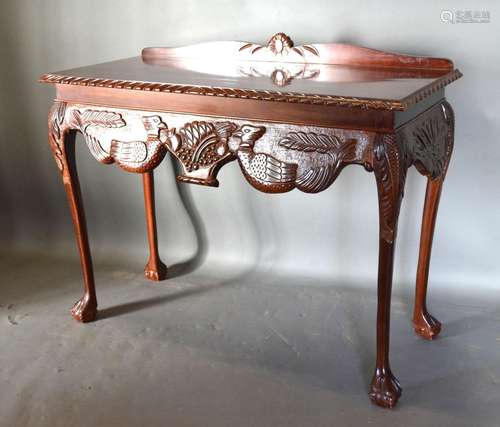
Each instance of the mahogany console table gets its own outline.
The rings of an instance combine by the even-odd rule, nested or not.
[[[379,250],[376,366],[369,395],[373,402],[384,407],[394,407],[402,390],[389,365],[389,323],[394,251],[398,218],[407,170],[413,165],[428,179],[422,225],[413,322],[416,334],[431,340],[440,332],[441,325],[426,309],[426,296],[431,247],[440,193],[453,148],[454,117],[452,108],[444,98],[444,87],[461,76],[450,60],[394,54],[343,44],[313,44],[297,46],[284,33],[277,33],[266,45],[238,42],[212,42],[180,48],[145,48],[141,56],[42,76],[40,82],[55,84],[57,96],[49,115],[49,142],[66,189],[81,259],[85,293],[72,309],[73,318],[84,323],[96,319],[97,305],[91,257],[75,161],[75,133],[81,131],[93,156],[103,164],[115,163],[125,171],[142,174],[150,255],[144,272],[148,280],[166,279],[167,268],[159,258],[155,216],[153,171],[168,152],[179,162],[182,172],[176,179],[184,182],[218,187],[217,172],[226,163],[237,160],[248,183],[260,191],[271,193],[287,192],[295,188],[308,193],[320,192],[330,186],[346,165],[357,164],[374,173],[379,197]]]

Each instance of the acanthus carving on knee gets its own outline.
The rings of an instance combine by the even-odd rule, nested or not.
[[[63,173],[65,164],[64,157],[64,138],[67,131],[66,120],[66,110],[67,104],[64,102],[56,101],[51,108],[49,112],[48,122],[49,132],[48,131],[49,138],[49,143],[58,168],[61,173]]]
[[[409,161],[408,154],[404,144],[397,134],[381,134],[375,140],[372,160],[373,168],[376,177],[379,199],[380,231],[382,239],[389,243],[393,243],[395,239],[399,210],[404,193],[404,187]]]

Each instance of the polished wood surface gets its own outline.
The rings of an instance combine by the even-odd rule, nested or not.
[[[454,116],[452,108],[444,98],[444,86],[460,76],[450,60],[399,55],[346,45],[322,44],[295,46],[288,36],[278,32],[266,45],[237,42],[211,43],[184,48],[146,48],[141,57],[42,76],[41,81],[55,84],[58,96],[49,114],[49,142],[68,194],[84,276],[84,295],[73,309],[74,318],[83,322],[94,320],[98,314],[90,251],[74,156],[75,131],[81,132],[92,155],[102,164],[114,164],[125,171],[142,175],[150,256],[145,269],[145,276],[152,280],[164,280],[168,270],[159,258],[155,212],[153,171],[168,154],[179,164],[177,181],[215,187],[219,186],[218,171],[228,162],[237,161],[246,181],[257,190],[268,193],[283,193],[294,189],[314,194],[327,189],[347,165],[358,165],[375,175],[379,205],[379,253],[376,363],[369,396],[379,406],[393,408],[401,394],[401,386],[391,370],[389,356],[391,292],[398,219],[407,171],[412,165],[428,179],[428,186],[423,216],[414,313],[414,327],[417,334],[428,339],[436,338],[442,325],[427,311],[426,300],[431,248],[440,194],[453,149]]]
[[[144,271],[146,278],[153,281],[158,281],[165,280],[167,276],[167,267],[160,259],[158,247],[157,228],[155,210],[154,179],[154,173],[151,169],[150,171],[143,173],[143,184],[145,203],[146,216],[147,232],[150,256]]]
[[[146,60],[164,59],[173,60],[188,58],[200,59],[206,61],[234,60],[258,62],[276,62],[306,64],[330,64],[356,66],[436,70],[452,71],[453,63],[448,59],[413,56],[381,51],[354,45],[334,43],[322,43],[306,44],[297,46],[290,37],[283,33],[277,33],[271,37],[265,45],[248,42],[226,41],[207,42],[178,48],[166,47],[152,47],[144,48],[141,56]]]
[[[87,322],[96,319],[97,309],[97,302],[92,261],[84,210],[76,164],[75,149],[76,131],[67,126],[65,118],[66,108],[65,104],[54,104],[49,114],[49,142],[54,150],[55,158],[60,171],[66,192],[75,230],[75,235],[80,256],[84,286],[84,296],[74,304],[71,312],[76,321]]]
[[[405,109],[404,102],[416,93],[422,93],[441,79],[453,76],[450,72],[441,70],[369,69],[354,66],[314,64],[304,65],[273,63],[220,63],[210,66],[198,60],[172,62],[159,60],[147,62],[140,57],[136,57],[91,66],[51,73],[54,76],[59,76],[59,81],[52,78],[53,82],[63,83],[72,76],[80,80],[73,80],[70,84],[90,84],[92,80],[104,79],[95,85],[110,86],[105,80],[118,81],[112,87],[127,88],[127,83],[136,90],[142,87],[152,91],[165,85],[172,93],[181,90],[195,94],[202,93],[202,88],[209,94],[228,89],[228,96],[240,97],[237,91],[241,91],[241,98],[245,98],[253,92],[266,96],[265,92],[282,92],[285,102],[293,98],[293,94],[302,94],[302,102],[310,102],[340,98],[386,101],[387,109]],[[289,74],[297,76],[288,78],[288,83],[284,84]],[[284,76],[278,80],[277,75]],[[49,74],[45,79],[50,80]]]
[[[266,46],[243,42],[219,42],[174,49],[170,48],[147,48],[143,50],[142,56],[47,74],[41,77],[42,82],[123,89],[211,96],[311,104],[354,106],[378,109],[405,110],[461,76],[459,71],[453,69],[453,64],[449,59],[419,57],[388,53],[355,46],[338,44],[307,45],[295,47],[289,36],[279,33],[270,39]]]
[[[426,301],[432,242],[443,180],[442,178],[434,180],[428,179],[426,192],[422,223],[419,257],[417,272],[413,321],[415,332],[419,335],[426,339],[432,340],[438,335],[441,330],[441,323],[428,312]]]

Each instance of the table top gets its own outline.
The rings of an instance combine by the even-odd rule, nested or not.
[[[266,46],[242,42],[212,42],[180,48],[145,48],[141,56],[47,74],[41,77],[40,81],[50,83],[105,87],[120,89],[257,99],[272,101],[335,105],[403,111],[462,76],[450,60],[393,54],[355,46],[338,44],[322,44],[295,46],[285,34],[277,33]]]

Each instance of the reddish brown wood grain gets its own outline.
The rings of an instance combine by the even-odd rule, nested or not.
[[[160,259],[158,247],[157,228],[155,210],[154,179],[154,173],[151,169],[151,171],[143,173],[143,185],[145,202],[147,231],[149,250],[150,255],[144,271],[146,278],[153,281],[158,281],[165,280],[167,276],[167,267]]]
[[[237,161],[247,182],[258,190],[268,193],[281,193],[295,189],[311,193],[323,191],[331,185],[344,168],[350,165],[361,165],[375,175],[379,202],[379,251],[376,364],[369,395],[376,405],[393,408],[401,394],[401,388],[390,367],[389,352],[391,292],[398,219],[407,171],[413,165],[429,180],[423,216],[414,313],[415,332],[425,338],[433,339],[442,325],[428,312],[426,302],[430,255],[440,193],[453,148],[454,117],[451,107],[444,99],[443,87],[461,75],[450,60],[393,54],[359,47],[334,44],[316,44],[296,46],[288,36],[279,32],[265,45],[235,42],[212,43],[184,48],[144,49],[143,58],[104,64],[45,76],[40,80],[57,85],[57,99],[49,115],[49,142],[66,189],[82,264],[85,293],[72,310],[73,316],[83,322],[94,320],[98,311],[90,252],[74,154],[75,131],[81,132],[93,156],[102,164],[115,164],[127,172],[142,174],[150,257],[145,269],[145,276],[152,280],[164,280],[167,270],[159,256],[155,212],[153,171],[168,153],[179,163],[179,181],[210,186],[218,186],[217,173],[228,162]],[[217,76],[212,69],[204,71],[203,63],[218,57],[250,63],[225,87],[214,86]],[[234,72],[234,64],[220,72]],[[191,61],[192,56],[198,58],[203,64]]]
[[[414,328],[416,333],[426,339],[432,340],[438,335],[441,330],[441,323],[433,316],[428,311],[426,302],[431,250],[441,190],[443,182],[441,178],[433,180],[429,178],[427,185],[422,223],[419,257],[417,273],[415,299],[415,303],[413,319]]]
[[[183,58],[192,58],[208,60],[222,60],[282,62],[290,62],[371,67],[384,67],[402,69],[411,69],[440,70],[449,71],[453,70],[453,62],[449,59],[414,56],[387,52],[354,45],[334,43],[319,43],[296,46],[289,36],[283,33],[278,33],[271,37],[266,45],[261,45],[249,42],[223,41],[204,43],[180,48],[158,47],[143,48],[142,58],[146,60],[166,59],[173,62]]]
[[[97,312],[97,302],[91,254],[89,244],[84,210],[76,166],[75,149],[75,130],[70,128],[66,120],[66,104],[56,102],[49,113],[49,142],[54,153],[56,161],[61,172],[75,229],[75,235],[80,256],[84,285],[84,294],[80,300],[76,302],[71,311],[73,317],[79,322],[89,322],[95,320]]]

